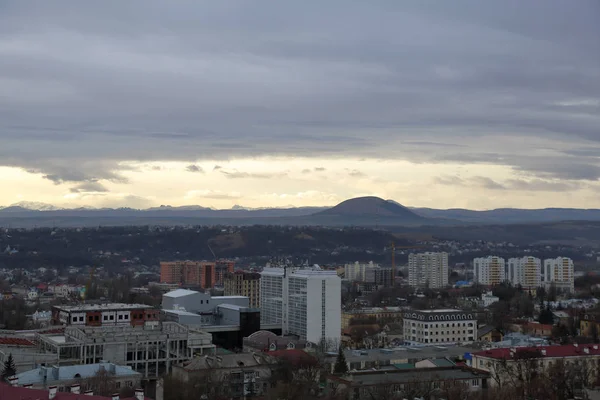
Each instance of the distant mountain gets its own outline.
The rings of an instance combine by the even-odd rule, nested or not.
[[[329,209],[314,214],[314,216],[327,217],[364,218],[381,218],[407,221],[408,222],[425,221],[425,217],[418,215],[412,211],[398,203],[388,201],[372,196],[349,199]]]
[[[186,211],[207,210],[213,210],[213,208],[209,207],[205,207],[197,205],[178,206],[162,205],[158,207],[152,207],[145,210],[146,211]]]
[[[37,202],[22,201],[17,203],[12,204],[4,209],[8,208],[21,209],[31,210],[38,211],[54,211],[62,209],[55,206],[47,203]]]
[[[449,209],[445,210],[426,208],[411,208],[411,210],[417,214],[427,218],[441,218],[481,224],[494,223],[504,224],[509,223],[551,222],[562,221],[600,221],[600,209],[576,209],[566,208],[524,209],[504,208],[491,210],[479,211],[464,209]]]

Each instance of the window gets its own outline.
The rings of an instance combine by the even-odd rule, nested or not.
[[[473,379],[471,383],[472,387],[479,387],[479,379]]]
[[[127,320],[129,319],[129,315],[127,313],[125,316],[124,314],[124,319]]]
[[[123,320],[123,315],[119,315],[118,318],[119,320]]]
[[[260,372],[259,371],[255,371],[255,378],[259,378],[260,376]]]
[[[114,321],[114,315],[110,315],[109,319],[112,321],[113,319]]]
[[[83,322],[84,321],[84,317],[82,316],[80,316],[79,319],[80,322]]]
[[[115,385],[116,389],[120,389],[121,386],[121,382],[120,381],[116,381]]]
[[[133,386],[133,382],[131,381],[126,381],[126,385],[127,387],[131,387]]]
[[[99,320],[99,315],[95,315],[97,316],[94,316],[94,321],[99,321],[100,319]]]
[[[106,315],[103,316],[103,321],[107,321],[108,320],[108,316]]]
[[[77,317],[72,317],[72,322],[77,322]]]

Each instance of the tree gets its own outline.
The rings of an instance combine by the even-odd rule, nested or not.
[[[554,322],[554,317],[549,305],[546,308],[541,310],[539,315],[538,322],[541,324],[545,324],[552,325]]]
[[[342,346],[340,346],[338,351],[338,355],[335,364],[334,369],[334,373],[339,374],[344,374],[348,371],[347,364]]]
[[[2,379],[6,381],[9,377],[16,375],[17,371],[17,369],[13,358],[12,353],[10,353],[7,359],[4,363],[4,366],[2,374]]]

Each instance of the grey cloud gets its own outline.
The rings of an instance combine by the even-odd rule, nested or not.
[[[309,169],[304,169],[300,172],[303,174],[310,174],[311,172],[311,170]]]
[[[459,185],[464,185],[465,181],[459,177],[457,176],[438,176],[433,179],[433,183],[437,184],[454,186]]]
[[[4,1],[0,22],[0,163],[39,172],[54,182],[83,182],[101,179],[120,180],[119,160],[153,161],[278,156],[387,158],[426,162],[486,163],[509,166],[533,179],[596,180],[600,174],[598,154],[572,151],[600,144],[598,102],[600,98],[600,53],[598,49],[600,3],[594,1],[492,2],[457,0],[448,5],[418,1],[365,3],[334,0],[325,4],[256,1],[250,6],[241,3],[182,1],[165,11],[158,0],[94,3],[60,0],[31,7],[23,1]],[[548,156],[509,138],[553,140],[553,151],[564,154],[548,163]],[[96,164],[93,168],[72,167],[81,159]]]
[[[317,172],[322,172],[326,170],[326,168],[322,167],[316,167],[313,169]]]
[[[466,179],[461,178],[457,176],[440,176],[433,179],[433,183],[442,185],[470,187],[479,187],[491,190],[535,191],[560,192],[575,190],[586,186],[579,182],[564,182],[552,180],[534,179],[530,180],[520,179],[508,179],[500,182],[487,177],[477,176]]]
[[[470,182],[474,183],[476,185],[487,189],[500,190],[506,189],[507,188],[503,185],[490,178],[481,176],[477,176],[470,179]]]
[[[72,193],[99,193],[108,192],[108,189],[98,182],[86,182],[71,188],[70,191]]]
[[[347,168],[348,174],[349,176],[354,177],[364,177],[365,175],[364,173],[360,171],[355,169],[351,170],[348,170]]]
[[[194,173],[204,173],[204,171],[202,167],[192,164],[193,165],[189,165],[186,167],[186,171]]]
[[[216,165],[213,167],[213,171],[216,171],[221,169],[223,168],[219,165]]]
[[[236,171],[227,171],[221,170],[221,172],[226,178],[233,179],[262,179],[281,178],[286,176],[288,174],[281,172],[283,173],[252,173]]]

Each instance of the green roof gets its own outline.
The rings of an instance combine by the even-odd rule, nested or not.
[[[440,358],[438,359],[433,359],[431,360],[435,365],[439,367],[444,367],[453,366],[456,364],[445,358]]]
[[[401,370],[408,369],[414,369],[415,367],[416,366],[412,363],[401,363],[399,364],[393,364],[394,367]]]

